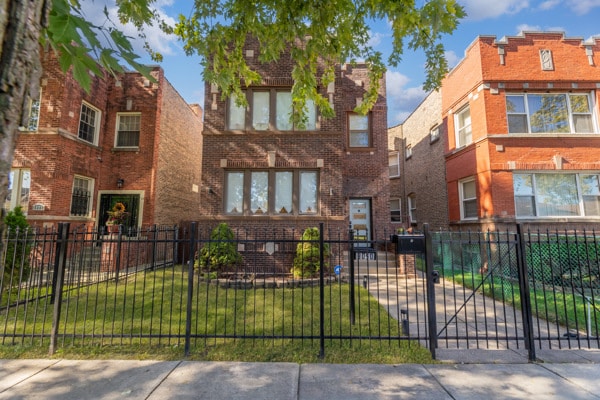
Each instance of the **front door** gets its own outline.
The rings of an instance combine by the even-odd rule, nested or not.
[[[370,199],[349,199],[350,218],[350,222],[354,231],[354,239],[358,241],[364,241],[364,243],[358,243],[357,246],[370,246],[371,236],[371,223],[370,218],[371,212]]]
[[[128,232],[130,228],[137,231],[139,214],[140,195],[136,194],[101,194],[100,199],[100,207],[98,219],[98,224],[99,228],[105,225],[109,217],[108,212],[112,210],[115,204],[119,202],[125,206],[125,211],[128,213],[124,223],[124,232]]]

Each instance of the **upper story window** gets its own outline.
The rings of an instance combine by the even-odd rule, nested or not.
[[[439,140],[440,134],[440,129],[439,125],[435,125],[430,131],[430,143],[437,142],[435,141]]]
[[[461,219],[476,219],[478,216],[477,207],[476,182],[474,178],[468,178],[470,179],[463,180],[459,182],[460,210]]]
[[[97,144],[98,140],[101,113],[99,109],[96,108],[85,102],[83,102],[81,108],[80,119],[78,131],[78,137],[81,139],[93,144]]]
[[[513,182],[516,217],[554,217],[577,216],[600,216],[600,173],[587,174],[581,173],[526,173],[526,174],[513,174]]]
[[[365,148],[372,147],[370,127],[370,119],[369,115],[362,115],[350,113],[348,116],[348,130],[349,146],[352,148]]]
[[[402,222],[401,205],[401,199],[397,198],[394,198],[390,199],[389,204],[391,215],[391,222]]]
[[[230,97],[228,109],[227,124],[229,130],[246,130],[265,131],[269,130],[284,131],[304,131],[316,129],[316,108],[313,100],[307,100],[305,114],[302,120],[303,124],[298,124],[294,125],[290,118],[292,114],[292,96],[290,91],[265,88],[258,88],[244,91],[248,104],[248,110],[243,106],[237,105],[234,97]]]
[[[40,96],[35,100],[31,100],[30,102],[29,119],[28,117],[27,130],[30,131],[37,131],[39,126],[40,107],[41,103],[41,88],[40,90]]]
[[[465,146],[472,143],[471,117],[470,113],[470,109],[468,105],[464,107],[455,114],[456,145],[457,148]]]
[[[405,149],[405,158],[408,159],[412,157],[412,145],[407,145]]]
[[[139,113],[117,113],[117,124],[116,147],[139,147],[141,116]]]
[[[400,176],[400,167],[399,152],[395,151],[394,152],[390,152],[388,157],[389,159],[389,177],[391,178]]]
[[[93,180],[85,177],[75,176],[73,182],[71,204],[70,215],[75,216],[89,216],[91,211],[91,197],[93,184]]]
[[[306,215],[317,215],[319,210],[318,201],[318,171],[308,170],[242,170],[240,171],[227,171],[225,175],[225,214],[234,215],[279,215],[283,216]]]
[[[4,209],[7,211],[13,210],[15,207],[20,206],[24,214],[27,214],[30,199],[31,177],[30,169],[12,169],[8,176],[8,193],[4,205]]]
[[[506,104],[509,133],[596,133],[590,97],[589,93],[546,93],[540,94],[527,93],[523,94],[506,94]]]

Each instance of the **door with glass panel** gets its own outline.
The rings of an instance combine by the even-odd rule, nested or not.
[[[349,199],[350,221],[352,227],[354,231],[354,239],[360,242],[355,245],[369,247],[371,239],[371,204],[370,199]]]

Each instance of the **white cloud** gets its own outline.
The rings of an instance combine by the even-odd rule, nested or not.
[[[517,33],[526,32],[537,32],[542,31],[542,28],[538,25],[521,24],[517,26]]]
[[[390,36],[389,34],[385,34],[371,31],[369,33],[369,40],[367,43],[368,46],[373,47],[373,48],[378,46],[386,37]]]
[[[573,9],[576,14],[581,15],[588,13],[591,9],[596,7],[600,7],[600,0],[568,0],[567,3],[569,7]]]
[[[388,113],[388,126],[394,126],[404,121],[416,108],[426,96],[426,92],[423,91],[422,86],[414,87],[405,87],[410,83],[410,79],[398,71],[386,71],[386,82]]]
[[[538,9],[543,10],[549,10],[555,7],[561,3],[561,0],[546,0],[548,1],[543,1],[538,7]]]
[[[493,1],[471,0],[460,0],[459,3],[464,6],[468,20],[479,20],[498,17],[505,14],[515,14],[529,6],[529,2],[526,0],[503,0],[499,1],[497,0]]]
[[[80,2],[84,16],[93,23],[101,26],[107,24],[106,17],[104,13],[104,7],[106,7],[110,20],[127,36],[130,38],[135,53],[142,57],[146,54],[143,39],[139,38],[137,30],[132,24],[122,25],[119,21],[117,14],[117,7],[114,0],[91,1],[93,2],[86,1]],[[167,35],[156,26],[145,26],[144,32],[151,49],[164,55],[171,55],[175,53],[174,47],[177,47],[177,38],[173,35]],[[163,7],[169,6],[174,2],[171,0],[159,0],[153,4],[162,19],[169,24],[173,25],[176,21],[163,11]]]
[[[446,51],[444,54],[446,60],[448,64],[448,68],[451,69],[457,65],[460,61],[462,59],[453,51]]]

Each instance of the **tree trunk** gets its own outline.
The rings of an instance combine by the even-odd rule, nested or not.
[[[35,98],[39,95],[39,89],[41,72],[40,49],[39,39],[42,29],[47,26],[48,15],[52,0],[0,0],[0,155],[0,209],[3,209],[8,190],[8,175],[10,171],[18,134],[19,127],[26,126],[26,122],[29,116],[30,99]],[[3,214],[0,219],[0,238],[4,230]],[[0,239],[0,255],[2,251],[2,243]]]

